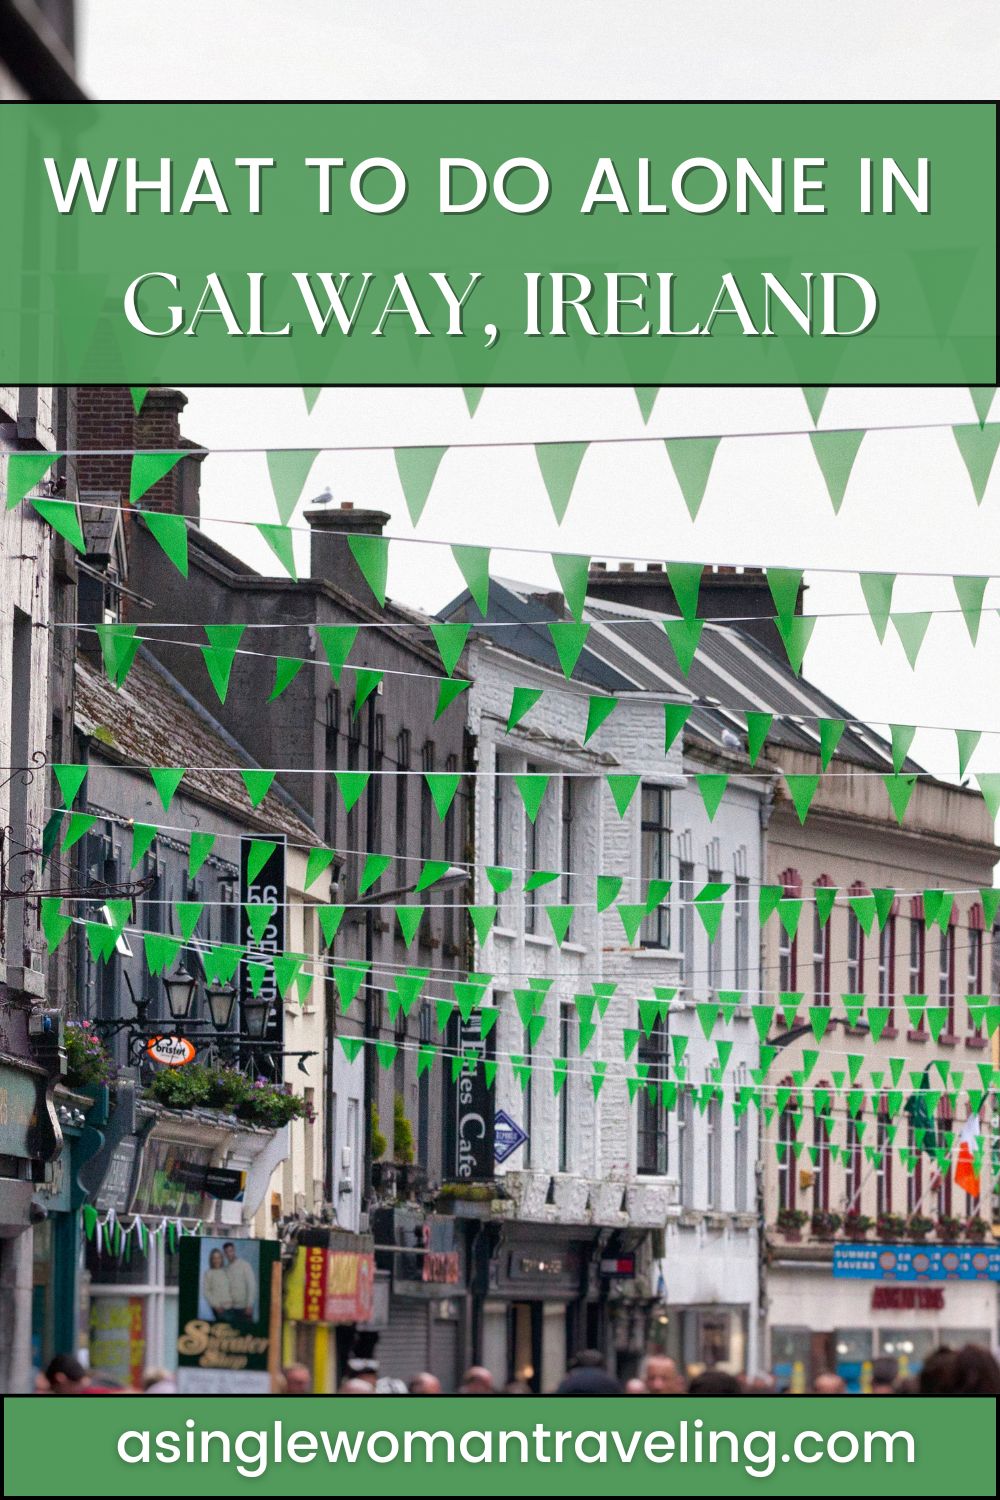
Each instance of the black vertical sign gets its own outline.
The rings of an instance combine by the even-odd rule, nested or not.
[[[494,1152],[494,1090],[488,1085],[484,1063],[494,1061],[495,1051],[492,1032],[484,1041],[481,1031],[481,1016],[474,1010],[466,1022],[456,1010],[448,1027],[449,1047],[463,1057],[475,1053],[477,1065],[465,1064],[454,1083],[450,1080],[451,1061],[446,1062],[446,1089],[448,1132],[448,1148],[451,1172],[455,1181],[491,1180],[495,1175]]]
[[[273,1001],[264,1038],[264,1045],[280,1050],[283,1045],[283,1009],[274,974],[273,957],[286,951],[286,849],[284,839],[276,835],[276,847],[263,867],[251,883],[248,878],[248,859],[253,840],[248,837],[241,838],[239,940],[248,960],[264,963],[266,969],[259,996]],[[253,939],[245,906],[254,904],[273,904],[275,909],[259,943]],[[243,1005],[252,994],[247,962],[239,966],[240,1029],[245,1031]]]

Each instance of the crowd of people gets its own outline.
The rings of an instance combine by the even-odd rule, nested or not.
[[[585,1350],[572,1357],[567,1373],[552,1394],[602,1396],[625,1395],[675,1396],[688,1395],[693,1397],[788,1394],[774,1375],[738,1376],[713,1368],[689,1377],[672,1358],[658,1353],[646,1357],[639,1375],[622,1381],[607,1370],[604,1356],[595,1350]],[[983,1345],[968,1344],[958,1349],[941,1347],[928,1356],[918,1375],[901,1377],[896,1359],[882,1357],[873,1361],[867,1395],[1000,1396],[1000,1364]],[[73,1356],[61,1355],[54,1357],[36,1381],[36,1393],[64,1395],[141,1394],[178,1394],[176,1380],[167,1370],[146,1370],[140,1385],[126,1386],[87,1368]],[[410,1395],[433,1396],[445,1394],[440,1378],[429,1372],[420,1372],[407,1382],[382,1374],[376,1358],[353,1358],[337,1391],[338,1395]],[[501,1385],[485,1366],[471,1366],[465,1373],[456,1393],[463,1395],[537,1395],[526,1381],[515,1379]],[[285,1367],[279,1381],[281,1392],[290,1396],[313,1394],[313,1375],[303,1363]],[[842,1375],[827,1370],[816,1375],[810,1393],[824,1396],[849,1394]]]

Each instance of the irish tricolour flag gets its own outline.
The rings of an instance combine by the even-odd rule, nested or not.
[[[980,1179],[976,1166],[977,1147],[980,1139],[980,1131],[978,1115],[970,1115],[965,1124],[960,1136],[954,1176],[957,1186],[973,1197],[978,1197],[980,1193]]]

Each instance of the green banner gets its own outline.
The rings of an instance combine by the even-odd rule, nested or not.
[[[6,228],[0,243],[0,284],[17,317],[0,318],[0,368],[10,383],[128,383],[139,373],[153,383],[527,384],[661,385],[666,361],[672,384],[995,384],[995,110],[987,103],[587,103],[155,103],[15,104],[1,114]],[[399,472],[414,520],[423,504],[433,465]],[[851,454],[825,454],[833,504],[843,499]]]

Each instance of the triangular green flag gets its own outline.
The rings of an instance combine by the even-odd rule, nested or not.
[[[395,913],[405,947],[409,948],[415,939],[425,908],[421,906],[397,905],[395,909]]]
[[[522,773],[514,776],[514,781],[523,803],[530,822],[534,824],[550,780],[549,774],[533,773]]]
[[[485,873],[491,886],[497,894],[503,894],[512,885],[513,872],[505,867],[491,867],[485,867]]]
[[[185,773],[184,768],[150,767],[150,774],[164,810],[169,811],[172,800]]]
[[[552,560],[567,607],[575,620],[580,622],[586,597],[589,577],[590,558],[586,555],[553,553]]]
[[[364,534],[353,534],[348,536],[348,544],[355,561],[365,580],[380,606],[385,607],[388,563],[389,538],[380,535]]]
[[[129,501],[133,505],[158,482],[169,473],[178,462],[188,455],[183,451],[159,451],[148,453],[136,453],[132,456],[130,482]]]
[[[157,836],[158,831],[155,825],[136,822],[132,826],[133,841],[130,862],[130,870],[134,868],[149,850]]]
[[[311,385],[302,387],[303,395],[307,411],[310,416],[319,397],[323,389],[322,386]]]
[[[267,523],[256,523],[255,528],[273,553],[284,570],[296,582],[298,577],[294,553],[294,535],[290,526]]]
[[[267,451],[266,461],[279,519],[283,528],[287,529],[319,450]]]
[[[639,774],[609,774],[606,780],[620,818],[624,818],[626,812],[640,783],[641,778]]]
[[[979,773],[976,777],[977,784],[986,804],[991,817],[994,821],[1000,812],[1000,773]]]
[[[879,931],[883,930],[890,915],[896,899],[895,889],[874,887],[872,892],[875,903]]]
[[[819,730],[821,750],[821,762],[822,770],[826,771],[843,735],[846,726],[844,719],[819,719]]]
[[[57,453],[47,452],[12,452],[7,455],[7,486],[6,509],[14,509],[40,481],[61,456]]]
[[[275,662],[275,675],[274,684],[268,698],[268,702],[276,701],[299,673],[305,664],[302,659],[282,657],[278,656]]]
[[[792,671],[798,676],[801,672],[805,653],[810,642],[816,623],[816,616],[795,616],[784,621],[775,619],[776,628],[783,642]]]
[[[116,623],[96,624],[94,628],[100,643],[105,670],[110,681],[117,687],[121,687],[126,679],[138,650],[139,642],[136,636],[137,626]]]
[[[953,584],[972,644],[977,643],[985,590],[989,581],[988,577],[962,575],[953,577]]]
[[[895,724],[889,724],[890,731],[893,771],[897,774],[901,771],[915,734],[915,727]]]
[[[813,888],[815,905],[821,926],[825,926],[831,916],[837,895],[837,887],[817,885]]]
[[[451,677],[465,647],[470,628],[469,623],[432,621],[429,626],[433,636],[447,676]]]
[[[359,878],[358,891],[359,896],[366,894],[378,881],[388,868],[392,861],[392,856],[384,853],[368,852],[365,857],[364,864]]]
[[[720,439],[716,437],[691,437],[685,438],[664,439],[664,444],[672,469],[692,521],[696,519],[701,506]]]
[[[444,678],[439,681],[439,689],[434,718],[436,722],[442,715],[471,685],[469,680],[454,678]]]
[[[591,628],[589,624],[572,621],[555,621],[549,623],[549,629],[555,650],[565,677],[570,678],[585,644]]]
[[[866,895],[849,896],[849,904],[854,914],[867,936],[871,934],[877,915],[874,897]]]
[[[598,913],[602,913],[608,909],[616,899],[621,890],[623,883],[623,877],[603,875],[599,874],[596,881],[596,905]]]
[[[539,467],[557,523],[562,524],[580,467],[588,446],[586,442],[535,444],[535,453]]]
[[[645,904],[621,903],[615,908],[620,918],[629,945],[634,945],[640,926],[648,914]]]
[[[728,890],[728,886],[713,885],[705,886],[694,899],[694,908],[705,928],[710,942],[715,941],[724,912],[724,902],[711,892]]]
[[[484,946],[496,921],[497,913],[497,907],[491,903],[482,905],[469,905],[467,909],[480,947]]]
[[[800,920],[803,903],[802,898],[793,898],[783,897],[778,904],[778,914],[780,922],[789,939],[794,939]]]
[[[275,778],[275,771],[254,769],[252,770],[241,770],[240,774],[246,789],[250,801],[253,808],[257,808],[266,796]]]
[[[162,975],[173,966],[183,945],[181,940],[164,934],[147,932],[142,934],[142,940],[147,970],[153,975]]]
[[[351,712],[352,719],[356,720],[363,705],[376,690],[383,679],[383,673],[378,670],[360,667],[354,669],[355,691]]]
[[[335,858],[335,851],[324,847],[315,847],[310,849],[307,861],[304,888],[307,892],[315,882],[329,867]]]
[[[746,711],[747,736],[748,754],[751,767],[755,767],[771,728],[774,715],[768,712]]]
[[[323,937],[324,945],[328,947],[332,946],[346,909],[343,905],[333,904],[325,904],[316,906],[317,915]]]
[[[894,612],[890,617],[897,632],[910,666],[915,669],[918,656],[931,619],[931,611],[918,612]]]
[[[167,557],[185,578],[189,576],[188,543],[188,525],[184,516],[167,512],[147,511],[139,511],[142,521]]]
[[[465,401],[470,418],[474,417],[480,403],[485,388],[480,386],[467,386],[462,388]]]
[[[54,952],[65,937],[73,923],[72,915],[61,913],[61,897],[42,897],[40,901],[40,920],[49,953]]]
[[[691,705],[678,703],[664,703],[664,755],[668,754],[674,742],[686,724],[691,712]]]
[[[234,658],[245,628],[243,625],[204,625],[205,632],[209,639],[209,645],[201,648],[206,668],[220,702],[226,701]]]
[[[703,622],[699,620],[665,619],[662,623],[680,667],[682,674],[686,676],[689,672],[701,637]]]
[[[826,484],[834,512],[839,513],[854,464],[864,436],[864,431],[829,431],[812,433],[810,437],[814,453]]]
[[[828,1028],[832,1013],[830,1005],[813,1005],[808,1008],[810,1023],[815,1040],[819,1043]]]
[[[87,774],[88,767],[84,765],[54,763],[52,769],[59,787],[64,807],[68,809],[73,803]]]
[[[543,690],[539,688],[534,688],[523,686],[514,686],[506,728],[507,733],[517,726],[529,711],[541,699]]]
[[[341,1047],[348,1063],[353,1063],[357,1058],[364,1044],[364,1039],[360,1037],[351,1037],[338,1034],[337,1040]]]
[[[814,427],[817,425],[829,391],[829,387],[819,386],[804,386],[802,392]]]
[[[656,386],[634,386],[633,390],[638,404],[644,425],[648,425],[660,388]]]
[[[1000,423],[982,427],[973,424],[956,426],[952,429],[962,458],[968,472],[977,504],[982,504],[1000,442]]]
[[[591,1083],[593,1095],[596,1101],[600,1093],[604,1082],[607,1065],[607,1061],[594,1061],[591,1079]]]
[[[29,502],[55,532],[62,536],[78,551],[82,553],[86,551],[86,545],[76,504],[70,501],[58,499],[33,499]]]
[[[812,801],[818,788],[819,774],[808,774],[793,775],[785,773],[785,779],[789,793],[796,810],[800,824],[804,824]]]
[[[767,569],[766,577],[775,606],[778,622],[786,627],[797,615],[797,605],[803,577],[802,570],[772,567]]]
[[[912,774],[901,775],[895,774],[882,776],[884,781],[893,811],[899,824],[902,824],[916,781],[916,776]]]
[[[415,528],[420,520],[439,466],[447,447],[429,447],[398,448],[394,450],[396,466],[411,522]]]
[[[776,1007],[772,1005],[753,1004],[750,1009],[760,1042],[764,1042],[771,1028]]]
[[[546,913],[551,925],[557,946],[561,946],[565,940],[575,912],[575,906],[569,905],[548,904],[545,908]]]
[[[250,885],[254,882],[275,851],[277,846],[274,841],[258,839],[251,839],[247,857],[247,880]]]
[[[451,549],[453,557],[461,572],[467,587],[481,614],[485,616],[488,606],[490,580],[489,575],[490,548],[479,546],[452,544]]]
[[[326,655],[333,681],[339,685],[342,671],[358,633],[358,626],[338,625],[336,626],[317,626],[317,635]]]
[[[345,808],[345,812],[350,812],[366,789],[371,774],[366,771],[334,771],[334,776],[337,782]]]
[[[669,584],[682,618],[690,620],[697,616],[698,601],[704,565],[697,563],[667,562],[666,569]]]
[[[891,611],[892,598],[896,575],[892,573],[862,572],[858,576],[871,621],[880,642],[884,643],[886,631]]]
[[[959,779],[964,779],[968,765],[981,739],[982,730],[963,730],[959,729],[955,731],[958,751],[959,769]]]
[[[200,901],[179,901],[174,903],[174,910],[177,917],[180,936],[185,943],[190,941],[204,909],[204,903]]]
[[[995,889],[989,888],[981,888],[979,892],[983,907],[984,923],[987,932],[991,932],[995,924],[1000,903],[1000,888]]]
[[[619,701],[616,697],[610,696],[593,695],[588,698],[588,714],[584,740],[585,744],[618,706]]]
[[[713,822],[728,785],[729,775],[724,773],[703,773],[694,776],[709,820]]]
[[[439,819],[444,820],[453,801],[461,781],[461,773],[435,772],[424,772],[424,778],[430,792]]]
[[[272,903],[256,902],[244,903],[244,910],[246,914],[248,926],[255,945],[259,947],[263,940],[276,909],[276,905]]]
[[[440,861],[428,860],[423,863],[414,891],[420,893],[427,889],[438,881],[451,867],[450,861]]]
[[[974,386],[969,388],[971,396],[979,423],[981,429],[985,427],[996,391],[996,387],[986,386]]]
[[[188,872],[189,878],[193,880],[205,862],[214,845],[216,837],[215,833],[191,832],[189,848]]]
[[[780,901],[784,895],[784,888],[780,885],[762,885],[759,892],[759,922],[763,926],[776,910]]]

